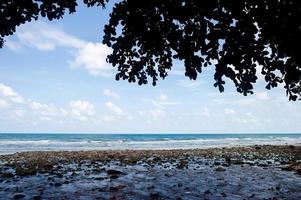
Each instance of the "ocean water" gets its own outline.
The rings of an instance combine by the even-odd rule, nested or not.
[[[301,134],[28,134],[9,133],[5,134],[0,134],[0,154],[8,154],[17,152],[32,151],[53,151],[66,150],[70,151],[83,150],[104,150],[111,149],[115,150],[130,149],[181,149],[200,148],[223,147],[248,145],[275,144],[279,145],[290,144],[301,144]]]

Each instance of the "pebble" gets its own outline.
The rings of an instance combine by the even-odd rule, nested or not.
[[[223,167],[220,166],[216,168],[215,171],[220,172],[226,171],[227,170]]]
[[[37,195],[33,197],[33,200],[41,200],[42,199],[41,196],[40,196]]]
[[[8,173],[2,173],[2,177],[5,178],[11,178],[15,176],[11,173],[7,172]]]
[[[110,187],[110,189],[108,190],[113,191],[118,191],[126,187],[126,185],[119,185],[115,186]]]
[[[16,199],[20,199],[25,197],[26,195],[22,193],[16,193],[13,198]]]
[[[107,172],[108,175],[117,175],[126,174],[123,172],[118,170],[112,169],[108,169]]]
[[[159,193],[150,193],[150,197],[153,198],[159,198],[160,197]]]
[[[53,185],[56,187],[63,186],[61,185],[63,184],[58,182]]]

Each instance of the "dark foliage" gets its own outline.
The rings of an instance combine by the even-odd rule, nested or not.
[[[38,17],[46,17],[50,20],[62,18],[67,11],[70,14],[75,12],[78,4],[76,0],[1,0],[0,3],[0,48],[3,44],[3,37],[11,35],[16,31],[16,27],[27,22],[38,19]],[[105,6],[105,3],[109,0],[84,0],[84,3],[88,6]]]
[[[229,78],[235,84],[237,91],[245,95],[252,93],[253,85],[257,79],[256,71],[260,69],[267,83],[266,89],[270,89],[283,83],[290,100],[296,100],[301,97],[301,54],[299,50],[301,43],[301,0],[295,0],[151,0],[123,0],[115,4],[113,11],[110,16],[110,20],[104,29],[105,33],[103,43],[113,48],[113,53],[108,56],[108,62],[119,69],[115,79],[122,79],[145,85],[150,77],[154,86],[160,76],[163,80],[172,68],[172,64],[175,59],[182,60],[186,70],[185,75],[195,80],[206,66],[215,67],[215,85],[222,93],[225,84],[224,77]],[[16,26],[32,19],[36,19],[38,15],[47,16],[49,20],[61,18],[65,11],[70,13],[75,12],[76,0],[67,1],[61,0],[52,1],[12,0],[2,0],[0,7],[0,38],[13,33]],[[83,0],[89,6],[99,5],[103,6],[108,1]]]

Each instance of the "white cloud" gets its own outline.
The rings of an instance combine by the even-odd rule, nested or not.
[[[7,108],[9,106],[8,102],[2,99],[0,99],[0,109],[3,108]]]
[[[147,100],[149,101],[155,106],[159,108],[160,108],[164,109],[166,105],[167,106],[172,105],[178,105],[182,103],[180,102],[166,101],[168,100],[168,96],[165,94],[161,93],[156,99],[157,100]]]
[[[99,43],[87,43],[76,53],[75,60],[71,62],[71,67],[72,67],[76,68],[81,67],[89,71],[89,73],[93,75],[110,76],[111,74],[110,72],[112,68],[107,62],[106,64],[106,56],[111,53],[111,49],[104,45]]]
[[[236,97],[234,97],[230,99],[231,98],[221,98],[213,99],[212,101],[218,104],[223,105],[227,104],[229,105],[238,106],[236,105],[243,106],[248,106],[255,105],[256,103],[256,99],[254,98],[243,97],[243,99],[237,99],[239,100],[232,99],[234,98]]]
[[[166,111],[162,109],[154,109],[152,110],[144,111],[140,111],[139,114],[140,115],[144,117],[149,117],[153,119],[158,119],[162,117],[166,116]]]
[[[14,91],[12,88],[1,83],[0,84],[0,95],[1,95],[7,98],[14,103],[23,103],[24,101],[22,96],[15,92]]]
[[[269,100],[270,98],[267,93],[268,92],[257,92],[256,94],[256,98],[260,100]]]
[[[258,121],[252,113],[248,112],[248,113],[243,114],[233,120],[236,122],[246,124],[253,124],[258,122]]]
[[[161,93],[158,99],[161,101],[166,101],[168,99],[167,95],[166,95],[162,93]]]
[[[224,112],[226,115],[236,115],[236,111],[232,109],[226,108],[225,107]]]
[[[12,88],[3,84],[0,84],[0,92],[3,96],[8,97],[16,96],[17,95],[12,89]]]
[[[109,102],[106,103],[106,107],[112,112],[116,115],[123,115],[125,114],[123,110],[121,108],[109,101]]]
[[[38,102],[35,101],[31,101],[30,104],[33,111],[33,114],[37,115],[40,119],[45,120],[47,119],[48,121],[55,118],[62,116],[62,114],[61,110],[54,105],[52,104],[42,104]]]
[[[17,117],[19,118],[23,118],[25,116],[26,112],[25,110],[15,110],[15,112],[14,112]]]
[[[116,119],[115,118],[114,116],[106,115],[101,117],[101,121],[108,123],[112,122]]]
[[[205,117],[210,117],[211,114],[208,108],[206,107],[202,108],[204,109],[198,114]]]
[[[9,39],[5,42],[5,46],[7,46],[10,50],[15,51],[19,51],[22,47],[22,45],[18,42],[13,41]]]
[[[121,98],[119,97],[121,96],[117,93],[109,89],[105,89],[103,93],[104,93],[105,96],[111,97],[117,99]]]
[[[156,109],[154,110],[150,110],[146,113],[149,115],[154,118],[157,118],[165,116],[166,112],[164,110]]]
[[[70,104],[71,111],[70,112],[71,115],[81,120],[87,120],[88,117],[95,115],[95,109],[94,105],[87,101],[77,100],[75,101],[71,101]]]
[[[190,89],[194,89],[198,88],[201,84],[200,82],[196,80],[191,80],[186,79],[178,81],[177,85],[178,85],[185,88]]]
[[[10,45],[7,47],[13,50],[18,49],[24,46],[32,47],[42,51],[51,51],[57,49],[55,48],[63,47],[82,48],[85,44],[85,42],[73,36],[66,33],[58,27],[53,26],[41,21],[37,21],[35,22],[26,24],[17,29],[16,34],[18,41],[10,41]]]
[[[97,43],[87,42],[76,37],[72,35],[66,33],[61,29],[56,26],[52,26],[44,22],[38,21],[33,23],[29,23],[20,27],[16,32],[17,41],[9,40],[7,47],[13,51],[20,50],[24,46],[35,48],[41,51],[52,51],[58,48],[63,48],[69,52],[73,49],[74,60],[69,61],[70,67],[75,68],[83,68],[87,70],[91,75],[109,76],[112,68],[109,64],[106,63],[106,59],[107,55],[111,52],[111,49],[101,43]]]

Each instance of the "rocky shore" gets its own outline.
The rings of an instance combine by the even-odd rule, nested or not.
[[[17,153],[10,155],[0,155],[0,199],[179,199],[297,199],[301,199],[301,146],[276,146],[266,145],[260,146],[182,150],[134,150],[112,151],[85,151],[31,152]]]

